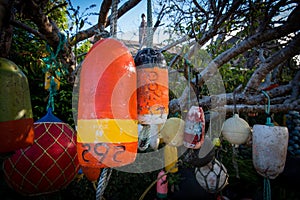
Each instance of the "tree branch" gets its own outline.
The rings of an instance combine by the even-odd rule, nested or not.
[[[106,26],[108,19],[108,13],[110,9],[112,2],[112,0],[104,0],[101,5],[100,12],[99,10],[98,26],[99,31],[103,31]]]
[[[44,8],[40,5],[45,4],[45,2],[40,2],[40,4],[38,4],[32,0],[28,0],[30,1],[22,1],[20,6],[23,7],[23,13],[25,16],[33,21],[39,29],[38,32],[44,36],[46,40],[46,41],[54,50],[55,51],[59,43],[59,37],[60,31],[54,22],[53,22],[49,19],[47,15],[44,14],[42,8]],[[64,45],[60,52],[59,57],[64,66],[68,67],[68,68],[71,73],[72,69],[70,66],[73,66],[75,62],[73,56],[72,58],[71,50],[68,44],[64,44]]]
[[[11,47],[11,43],[13,35],[13,26],[11,26],[8,22],[14,17],[12,14],[12,7],[14,2],[13,1],[3,0],[1,1],[0,2],[0,47],[1,51],[0,52],[0,57],[5,57],[3,58],[9,57],[9,52]]]
[[[296,26],[293,24],[286,24],[263,32],[261,33],[257,33],[254,35],[247,38],[233,47],[233,48],[229,49],[218,56],[211,62],[208,65],[199,75],[199,81],[198,83],[200,87],[204,84],[204,82],[214,75],[218,68],[219,67],[226,63],[231,59],[244,52],[252,48],[261,43],[275,39],[277,39],[297,30],[299,30],[300,26],[300,25]],[[193,79],[193,82],[195,82],[195,79]]]
[[[273,113],[286,113],[290,110],[300,111],[300,106],[299,102],[296,101],[292,103],[288,103],[280,104],[270,105],[270,112]],[[256,112],[260,113],[264,113],[265,111],[265,105],[251,105],[239,104],[241,105],[236,105],[238,112],[243,113]],[[234,110],[234,106],[232,105],[225,105],[225,107],[219,107],[214,109],[214,111],[222,112],[226,111],[227,112],[233,112]]]
[[[70,39],[70,46],[74,46],[76,42],[79,42],[91,37],[97,33],[98,28],[98,24],[79,32],[74,36]],[[138,4],[142,0],[129,0],[121,6],[118,10],[118,18],[119,18],[125,14],[127,12]],[[110,22],[111,16],[109,16],[106,21],[104,29],[110,25]],[[73,39],[76,38],[76,41]]]
[[[211,109],[215,109],[223,111],[233,112],[234,106],[233,97],[233,93],[226,93],[228,94],[213,95],[207,96],[203,96],[198,102],[195,96],[191,99],[191,104],[196,105],[199,103],[202,107]],[[266,98],[260,91],[256,91],[252,96],[248,96],[243,93],[239,93],[235,95],[236,100],[236,104],[239,108],[239,112],[252,112],[259,108],[262,113],[264,108],[257,105],[259,104],[264,106]],[[271,104],[285,104],[284,108],[280,109],[276,108],[276,112],[283,111],[286,106],[287,102],[284,102],[285,99],[288,98],[292,90],[292,84],[286,84],[288,85],[283,85],[273,89],[267,92],[271,99]],[[171,100],[169,104],[169,109],[171,114],[179,113],[182,110],[186,109],[185,107],[187,96],[188,92],[183,92],[183,94],[180,98]],[[219,104],[215,103],[218,107],[212,108],[211,106],[212,102],[223,102]],[[295,103],[295,99],[290,98],[290,102],[294,105]],[[226,107],[222,106],[226,104]]]
[[[199,12],[205,13],[203,14],[207,17],[205,18],[208,18],[208,14],[205,10],[205,9],[201,7],[199,3],[198,4],[197,0],[192,0],[194,4],[196,7],[197,8],[201,11]]]
[[[300,93],[300,70],[298,70],[294,78],[291,82],[291,84],[293,88],[290,99],[287,99],[286,102],[287,103],[291,102],[292,100],[299,99]]]
[[[18,27],[25,30],[30,33],[31,33],[37,37],[43,40],[46,40],[46,37],[38,31],[23,23],[19,21],[15,20],[11,20],[11,22],[10,22],[13,26]]]
[[[264,61],[253,74],[247,84],[245,89],[245,93],[249,93],[250,92],[250,88],[258,88],[261,82],[266,75],[278,65],[287,59],[293,57],[293,56],[298,54],[300,49],[300,34],[296,35],[293,40],[284,48],[275,53],[275,54]]]

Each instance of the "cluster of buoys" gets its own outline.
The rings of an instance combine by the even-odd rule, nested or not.
[[[184,120],[176,117],[168,117],[169,107],[168,69],[163,54],[151,48],[140,49],[134,59],[127,47],[119,40],[111,38],[105,38],[94,44],[83,61],[79,77],[78,111],[76,131],[53,115],[50,107],[46,116],[33,123],[29,89],[26,77],[14,63],[6,59],[0,58],[0,102],[1,106],[0,115],[0,126],[2,130],[0,137],[0,153],[14,152],[14,154],[5,160],[3,166],[5,179],[12,188],[23,195],[38,195],[53,192],[65,187],[72,181],[80,168],[90,182],[99,179],[102,168],[109,168],[120,167],[133,163],[136,158],[138,149],[144,150],[150,147],[156,151],[163,140],[164,145],[164,169],[158,174],[157,193],[159,198],[166,198],[167,188],[167,173],[178,173],[178,155],[177,148],[183,146],[187,148],[186,161],[195,166],[195,177],[202,188],[211,193],[216,193],[223,189],[228,183],[228,173],[223,164],[215,158],[215,148],[209,137],[205,135],[205,118],[203,109],[199,106],[191,106],[186,114]],[[274,178],[283,171],[287,145],[288,131],[286,127],[268,125],[253,125],[253,164],[259,174],[269,178]],[[222,128],[223,138],[236,146],[245,143],[250,137],[251,129],[247,122],[235,114],[225,121]],[[289,115],[287,122],[289,129],[293,130],[290,134],[289,151],[295,155],[300,149],[298,142],[299,132],[299,113],[294,112]],[[48,79],[45,79],[45,84],[50,87]],[[59,86],[59,78],[55,83]]]
[[[3,161],[3,167],[4,177],[9,186],[21,194],[28,196],[40,195],[56,191],[66,187],[73,179],[76,175],[79,168],[76,147],[76,133],[69,125],[63,122],[53,115],[50,108],[46,115],[34,123],[32,115],[29,85],[26,77],[14,62],[0,57],[0,78],[1,82],[0,95],[1,112],[0,117],[0,126],[2,130],[0,136],[1,140],[0,153],[14,152],[10,156]]]

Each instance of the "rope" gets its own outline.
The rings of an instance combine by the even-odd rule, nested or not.
[[[196,85],[195,83],[196,91],[196,96],[199,108],[200,106],[201,108],[200,101],[200,87],[198,83],[199,81],[199,77],[198,77],[200,73],[198,71],[195,75],[196,83],[195,81]]]
[[[101,200],[103,196],[104,192],[110,178],[112,171],[112,169],[110,168],[104,168],[101,173],[99,181],[97,187],[96,196],[96,200]]]
[[[56,88],[57,84],[55,81],[56,77],[54,76],[60,77],[61,75],[61,69],[60,71],[61,68],[63,72],[67,73],[68,71],[67,69],[62,69],[62,68],[61,63],[57,61],[57,57],[59,53],[63,48],[63,47],[66,42],[66,36],[60,33],[58,35],[59,39],[59,43],[58,45],[55,54],[51,49],[51,48],[49,44],[46,45],[46,49],[49,53],[50,54],[48,57],[42,58],[42,60],[45,64],[46,67],[43,69],[44,73],[49,72],[50,72],[51,76],[48,78],[50,78],[49,97],[47,106],[47,110],[51,107],[53,112],[54,110],[54,97],[57,93],[57,89]]]
[[[237,113],[236,100],[236,92],[238,91],[234,90],[233,93],[233,100],[234,108],[234,112],[232,113],[237,114],[238,112]]]
[[[117,28],[118,11],[118,0],[112,0],[112,13],[111,24],[110,28],[111,36],[114,38],[116,38]]]
[[[267,97],[268,101],[267,106],[265,110],[266,114],[267,114],[267,118],[266,125],[269,126],[275,126],[273,125],[275,124],[271,123],[270,110],[270,98],[267,92],[266,92],[262,90],[262,93]]]
[[[266,200],[271,200],[271,189],[270,182],[269,178],[266,178],[265,176],[264,181],[264,188],[263,199]]]
[[[239,170],[237,160],[236,159],[237,155],[237,151],[234,145],[232,145],[232,152],[233,150],[232,155],[232,159],[233,165],[236,171],[236,178],[240,178],[239,174]]]
[[[49,91],[49,95],[47,107],[47,110],[52,109],[50,110],[54,111],[54,97],[57,93],[56,86],[57,85],[55,81],[53,80],[55,79],[54,76],[51,76]]]
[[[150,143],[150,125],[143,125],[143,127],[140,133],[140,136],[138,138],[138,146],[139,150],[144,151],[149,147]]]
[[[152,16],[152,9],[151,0],[147,0],[147,46],[148,48],[152,48],[153,46],[153,32],[152,25],[153,27]]]
[[[59,43],[58,45],[55,54],[51,49],[51,48],[49,44],[46,45],[46,49],[49,53],[50,55],[48,57],[42,58],[42,60],[46,65],[46,69],[45,67],[44,72],[48,71],[52,71],[56,72],[61,66],[62,65],[58,62],[57,61],[57,57],[59,53],[63,48],[63,47],[66,42],[66,36],[60,33],[58,35],[59,39]],[[64,70],[64,72],[67,72],[67,70]]]
[[[191,90],[190,92],[191,88],[190,86],[191,82],[191,77],[190,73],[191,69],[190,70],[190,66],[188,63],[188,106],[190,109],[191,103]]]

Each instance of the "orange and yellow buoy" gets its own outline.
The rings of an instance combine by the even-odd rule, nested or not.
[[[80,165],[86,167],[98,168],[123,166],[131,163],[135,160],[138,141],[137,114],[136,77],[136,69],[133,58],[129,51],[122,42],[112,38],[108,38],[99,41],[91,48],[83,62],[80,74],[80,82],[78,108],[78,118],[77,122],[78,140],[77,147]]]

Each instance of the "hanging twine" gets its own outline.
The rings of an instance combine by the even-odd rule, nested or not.
[[[55,81],[53,80],[56,79],[52,76],[51,75],[50,80],[49,95],[47,107],[47,109],[48,111],[50,107],[53,112],[54,110],[54,97],[57,93],[56,86],[57,85]]]
[[[112,37],[115,38],[116,38],[117,28],[118,11],[118,0],[112,0],[112,14],[111,21],[110,32]]]
[[[264,200],[271,200],[271,190],[270,181],[268,177],[264,177],[264,189],[263,196]],[[262,90],[262,93],[267,97],[268,101],[265,111],[267,115],[267,119],[266,124],[268,126],[275,126],[273,125],[275,124],[271,123],[270,110],[270,98],[268,94],[266,94],[268,93]]]
[[[153,46],[153,32],[152,25],[153,27],[152,16],[152,9],[151,0],[147,0],[147,46],[148,48],[152,48]]]
[[[266,125],[269,126],[273,126],[275,125],[271,122],[270,109],[270,98],[267,92],[266,92],[262,90],[262,93],[266,96],[268,100],[267,105],[265,109],[266,115],[267,113],[267,118]]]
[[[150,125],[143,125],[143,127],[140,133],[140,137],[138,139],[138,146],[139,150],[144,151],[149,147],[150,143]]]
[[[49,44],[46,45],[46,49],[49,53],[50,55],[48,57],[42,58],[42,61],[45,63],[46,67],[44,68],[44,72],[48,71],[57,72],[59,68],[61,68],[61,63],[57,61],[57,57],[59,53],[63,48],[64,44],[66,43],[66,39],[65,35],[64,35],[60,33],[58,35],[59,39],[59,43],[58,45],[55,54],[51,49],[51,48]],[[63,72],[67,72],[67,70],[61,69],[64,70]]]
[[[60,33],[58,35],[59,39],[59,43],[58,45],[55,54],[51,49],[51,48],[49,44],[46,45],[46,49],[49,53],[49,56],[44,58],[42,58],[42,60],[45,64],[46,67],[43,70],[44,73],[49,72],[51,73],[51,76],[47,78],[51,79],[50,80],[49,95],[47,107],[47,111],[51,107],[53,112],[54,110],[54,97],[57,93],[57,89],[56,88],[57,84],[55,81],[56,77],[54,76],[60,77],[61,75],[61,71],[65,72],[66,73],[68,72],[67,69],[63,69],[61,63],[57,61],[57,57],[59,53],[63,48],[63,46],[66,42],[66,36]]]
[[[188,106],[190,109],[191,103],[191,90],[190,92],[191,88],[190,86],[191,82],[191,76],[190,71],[191,71],[189,62],[187,61],[186,61],[188,65]]]
[[[263,199],[266,200],[271,200],[271,189],[270,182],[269,178],[265,177],[264,180],[264,186]]]
[[[236,172],[236,178],[240,178],[239,174],[239,170],[238,165],[236,158],[238,153],[234,145],[232,145],[232,160],[233,166]]]
[[[98,182],[96,194],[96,200],[101,200],[103,196],[104,192],[110,178],[112,171],[112,169],[110,168],[104,168],[101,173],[100,178]]]

